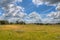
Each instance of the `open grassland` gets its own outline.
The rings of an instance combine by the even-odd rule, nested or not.
[[[60,40],[60,25],[0,25],[0,40]]]

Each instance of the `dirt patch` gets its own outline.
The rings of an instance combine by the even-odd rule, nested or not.
[[[16,30],[20,28],[20,26],[12,25],[13,26],[9,25],[6,25],[2,27],[1,26],[0,30]]]

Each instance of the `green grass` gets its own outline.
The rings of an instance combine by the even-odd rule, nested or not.
[[[0,25],[0,40],[60,40],[60,25]]]

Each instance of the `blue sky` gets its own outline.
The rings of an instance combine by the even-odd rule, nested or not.
[[[34,11],[39,12],[37,13],[45,14],[51,12],[51,11],[55,11],[55,6],[48,6],[44,4],[38,6],[38,7],[35,5],[34,4],[32,1],[33,0],[26,0],[28,1],[24,0],[20,3],[18,2],[17,1],[17,5],[21,6],[25,8],[25,12],[29,14],[30,13]]]
[[[47,20],[51,22],[52,21],[55,20],[55,19],[51,16],[54,15],[55,17],[57,17],[55,16],[55,12],[56,14],[58,16],[57,14],[59,13],[57,13],[58,12],[56,8],[60,9],[57,6],[51,5],[50,4],[54,4],[59,2],[59,0],[58,1],[57,0],[54,1],[54,0],[53,1],[52,0],[50,1],[50,0],[48,0],[49,3],[46,4],[41,2],[42,4],[39,3],[40,2],[40,0],[37,0],[37,2],[34,2],[34,0],[22,0],[22,3],[21,0],[16,0],[16,2],[14,2],[14,5],[17,6],[24,8],[24,9],[21,10],[25,10],[22,12],[22,15],[23,15],[23,13],[25,14],[26,13],[28,16],[27,16],[28,17],[29,15],[33,15],[34,14],[36,17],[39,16],[38,18],[40,18],[41,17],[41,20],[44,20],[46,22]],[[10,5],[11,2],[12,2],[12,0],[6,0],[5,3],[4,3],[4,0],[1,0],[2,3],[0,3],[0,16],[2,16],[3,14],[5,14],[5,11],[9,10],[8,11],[10,10],[11,11],[12,10],[13,11],[13,9],[9,8],[8,5]],[[32,20],[34,21],[34,20],[38,20],[33,18],[33,19],[32,19],[29,17],[30,18],[30,22]],[[10,15],[13,15],[13,13],[9,13],[9,12],[7,12],[7,14],[9,13]],[[7,10],[4,9],[3,8],[7,8]],[[19,15],[17,12],[16,15]],[[24,20],[29,18],[22,19]],[[17,11],[17,10],[14,10],[14,11]],[[45,0],[46,2],[47,0]],[[55,2],[55,1],[57,1],[57,2]],[[54,2],[54,3],[51,2]],[[21,13],[20,16],[21,16]],[[12,18],[15,19],[12,17]],[[49,3],[51,3],[49,4]],[[2,5],[2,4],[4,4]],[[13,0],[14,1],[14,0]],[[36,1],[36,0],[35,1]],[[11,1],[11,2],[10,2]],[[44,2],[44,1],[43,1]],[[48,4],[48,5],[47,5]],[[14,7],[13,8],[14,8]],[[18,8],[19,9],[19,8]],[[11,9],[11,10],[10,9]],[[15,12],[14,12],[15,13]],[[40,15],[40,16],[39,15]],[[60,15],[59,16],[60,16]],[[33,16],[32,16],[33,17]],[[52,18],[53,18],[53,19]],[[33,20],[34,19],[34,20]],[[60,19],[59,19],[60,20]],[[55,22],[56,22],[56,21]]]
[[[38,12],[36,13],[44,14],[48,14],[49,12],[56,11],[55,8],[55,6],[48,6],[44,4],[40,5],[37,7],[37,6],[33,4],[32,0],[26,0],[28,1],[24,0],[21,2],[17,2],[15,3],[19,6],[21,6],[25,8],[25,11],[24,12],[28,14],[34,11]],[[3,10],[2,10],[0,6],[0,14],[1,12],[0,16],[1,15]]]
[[[4,10],[0,7],[0,17],[2,15]]]

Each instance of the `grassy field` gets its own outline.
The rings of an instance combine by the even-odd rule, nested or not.
[[[60,25],[0,25],[0,40],[60,40]]]

